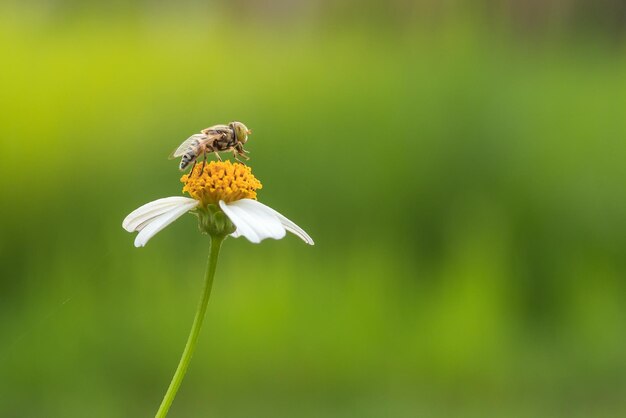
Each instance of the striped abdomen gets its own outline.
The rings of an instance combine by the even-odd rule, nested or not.
[[[186,153],[182,155],[180,163],[179,168],[181,171],[186,169],[189,165],[190,164],[196,160],[198,156],[195,151],[195,149],[189,149]]]
[[[199,139],[195,138],[189,145],[182,156],[180,162],[179,169],[182,170],[186,169],[190,164],[194,162],[203,150],[204,149],[203,145]]]

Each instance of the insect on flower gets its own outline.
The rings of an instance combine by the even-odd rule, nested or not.
[[[245,154],[249,152],[242,147],[247,141],[248,135],[252,133],[243,123],[235,121],[225,125],[215,125],[202,130],[201,133],[193,135],[186,140],[170,155],[170,159],[182,157],[179,168],[182,172],[193,162],[191,173],[192,173],[198,158],[204,156],[203,167],[203,171],[206,163],[206,157],[207,153],[214,153],[219,161],[222,161],[219,152],[223,152],[232,151],[234,159],[240,162],[238,156],[247,160],[250,158]]]
[[[256,190],[263,187],[252,173],[250,167],[237,163],[233,164],[229,161],[221,162],[211,161],[206,167],[199,165],[191,172],[182,176],[181,181],[184,185],[183,191],[189,194],[191,198],[180,196],[164,198],[145,204],[128,215],[123,222],[123,228],[130,232],[139,232],[135,240],[135,247],[143,247],[156,234],[187,212],[195,213],[198,217],[201,230],[210,234],[216,223],[216,213],[227,218],[232,230],[222,226],[222,231],[233,237],[243,236],[253,243],[258,243],[267,238],[282,239],[288,230],[309,245],[315,244],[310,236],[296,224],[278,212],[256,200]]]

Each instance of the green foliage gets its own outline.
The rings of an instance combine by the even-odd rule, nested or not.
[[[254,131],[247,144],[254,173],[265,185],[258,198],[300,224],[317,242],[312,249],[293,237],[256,246],[240,239],[225,241],[203,335],[187,378],[171,411],[172,416],[258,417],[555,416],[615,416],[626,413],[626,289],[626,163],[626,64],[623,51],[594,39],[584,43],[529,43],[464,22],[431,32],[412,30],[399,33],[347,27],[311,37],[305,30],[279,36],[274,28],[253,26],[233,31],[228,23],[201,26],[199,22],[87,19],[62,25],[24,26],[25,19],[3,16],[0,39],[9,62],[1,67],[0,187],[3,193],[0,247],[0,416],[86,417],[150,416],[158,405],[180,354],[200,291],[209,238],[198,233],[194,216],[187,216],[166,229],[142,249],[132,248],[133,237],[120,227],[125,215],[148,200],[181,194],[177,164],[166,157],[186,137],[212,124],[240,120]]]

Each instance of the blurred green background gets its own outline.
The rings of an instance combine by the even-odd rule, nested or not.
[[[187,215],[155,237],[146,248],[135,249],[120,222],[132,210],[149,201],[182,193],[177,164],[166,157],[184,138],[210,125],[240,119],[254,131],[247,146],[255,174],[265,185],[258,198],[297,222],[317,241],[310,248],[293,236],[256,245],[239,238],[225,243],[202,336],[189,373],[169,414],[177,417],[626,417],[626,10],[621,1],[553,1],[376,1],[155,2],[4,1],[0,9],[0,139],[0,272],[0,417],[150,417],[154,415],[181,353],[200,294],[209,240],[198,233],[195,218]]]

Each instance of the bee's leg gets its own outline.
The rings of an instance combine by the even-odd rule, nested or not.
[[[203,154],[203,157],[204,155],[203,161],[201,173],[204,173],[204,169],[206,164],[207,156],[205,151]]]
[[[244,161],[241,160],[237,157],[242,157],[246,159],[247,161],[250,158],[240,152],[242,151],[234,147],[233,152],[233,156],[235,160],[244,165],[246,165]]]
[[[221,163],[222,159],[217,151],[214,151],[215,154],[217,158]]]
[[[188,175],[188,178],[191,178],[193,176],[195,165],[196,167],[197,160],[198,159],[196,159],[193,164],[191,170]]]
[[[242,144],[243,143],[238,143],[235,147],[235,148],[240,155],[243,155],[245,153],[249,153],[249,151],[245,150]]]
[[[238,162],[243,164],[243,162],[242,161],[238,159],[238,151],[235,149],[231,150],[233,151],[233,156],[234,160]]]
[[[241,144],[237,144],[239,145],[233,150],[235,154],[238,154],[238,156],[242,157],[247,160],[251,159],[246,155],[243,153],[248,153],[248,151],[244,149],[242,145]],[[235,159],[237,159],[238,161],[237,155],[235,155]]]

